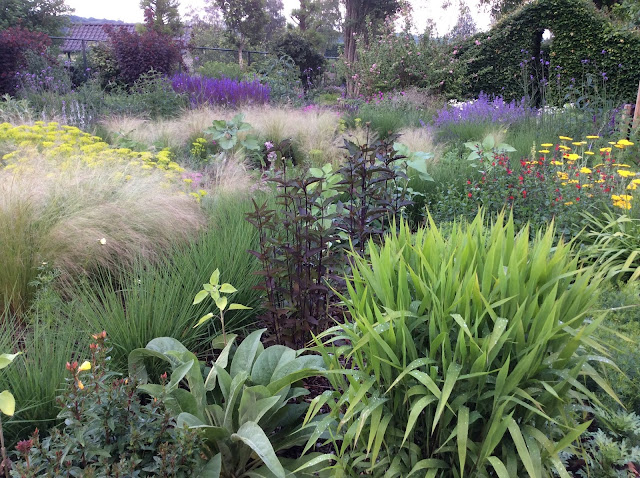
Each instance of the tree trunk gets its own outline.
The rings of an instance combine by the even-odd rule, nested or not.
[[[243,66],[243,44],[239,44],[238,47],[238,59],[239,65],[242,70]]]
[[[307,21],[308,8],[307,0],[300,0],[300,12],[298,16],[299,25],[299,29],[302,33],[303,32],[307,30]]]
[[[347,71],[352,71],[353,66],[357,60],[356,53],[356,39],[359,0],[346,0],[345,2],[346,12],[344,24],[344,56],[347,67]],[[357,81],[352,76],[348,74],[346,79],[347,93],[348,96],[355,96],[357,93]]]

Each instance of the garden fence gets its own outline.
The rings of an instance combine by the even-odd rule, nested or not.
[[[59,43],[61,45],[67,41],[73,41],[80,42],[80,49],[75,52],[81,53],[83,68],[85,72],[88,67],[87,50],[90,43],[98,43],[108,41],[103,39],[93,39],[69,37],[57,36],[50,36],[49,38],[53,40],[55,44]],[[234,49],[202,46],[189,46],[187,50],[196,51],[200,51],[204,53],[211,51],[212,52],[219,52],[228,55],[237,55],[238,50]],[[244,50],[242,55],[246,54],[246,60],[248,65],[250,65],[255,55],[268,55],[274,52],[250,50]],[[325,55],[325,59],[334,60],[339,57]],[[71,59],[71,55],[74,51],[66,51],[68,57]]]

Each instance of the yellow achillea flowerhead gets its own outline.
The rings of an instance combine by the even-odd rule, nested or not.
[[[625,146],[629,146],[634,145],[634,143],[626,139],[621,139],[616,143]]]
[[[569,151],[572,149],[569,147],[564,145],[560,145],[559,144],[558,149],[560,149],[564,151]]]
[[[567,202],[563,203],[567,206],[570,206],[574,204],[572,201]]]
[[[565,141],[573,141],[573,138],[565,136],[559,136],[559,139]]]
[[[560,166],[564,164],[562,161],[557,161],[555,160],[550,162],[552,163],[550,164]]]
[[[600,148],[600,152],[603,153],[603,152],[605,153],[609,153],[613,150],[612,149],[611,147],[603,147],[605,148]]]
[[[634,177],[636,174],[634,172],[623,169],[620,169],[616,172],[622,177]]]
[[[598,139],[601,138],[597,135],[587,135],[586,138],[589,139]]]
[[[570,161],[574,161],[581,158],[581,156],[577,154],[573,153],[569,154],[565,154],[564,157],[568,159]]]
[[[596,154],[592,151],[585,151],[584,154],[587,155],[593,155]]]
[[[582,167],[580,170],[580,173],[584,174],[588,174],[592,173],[592,170],[586,167]]]
[[[547,154],[551,152],[550,151],[545,149],[541,150],[539,150],[539,153]]]
[[[547,148],[552,147],[555,145],[552,143],[543,143],[542,142],[541,147]]]

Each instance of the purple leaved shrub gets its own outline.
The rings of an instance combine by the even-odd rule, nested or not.
[[[237,106],[247,104],[264,104],[269,102],[270,87],[261,83],[257,80],[249,81],[239,81],[227,78],[218,79],[186,74],[178,74],[172,78],[172,85],[175,92],[186,94],[189,98],[191,105],[195,107],[206,105]]]

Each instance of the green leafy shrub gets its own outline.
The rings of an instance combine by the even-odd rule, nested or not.
[[[201,66],[197,70],[199,74],[206,77],[219,79],[222,78],[227,78],[239,81],[239,80],[243,79],[245,72],[241,66],[237,62],[229,63],[217,61],[207,61]]]
[[[300,80],[305,91],[314,86],[323,72],[325,61],[323,54],[319,52],[309,40],[302,35],[298,34],[293,31],[288,31],[280,40],[275,47],[277,51],[291,58],[298,68]]]
[[[275,345],[265,349],[259,341],[265,329],[250,333],[238,346],[231,358],[231,352],[235,337],[231,338],[203,375],[197,358],[177,340],[166,337],[154,339],[143,349],[134,350],[129,357],[130,373],[143,383],[139,388],[155,397],[171,397],[167,404],[176,417],[178,425],[201,431],[205,444],[205,451],[209,460],[206,470],[212,478],[230,478],[240,476],[275,477],[284,478],[300,467],[313,466],[319,458],[317,453],[295,460],[280,460],[275,453],[303,444],[311,433],[311,425],[301,429],[302,419],[309,404],[299,399],[310,392],[299,386],[302,379],[317,375],[323,370],[323,359],[317,355],[302,355],[287,347]],[[168,362],[172,370],[170,380],[160,384],[148,383],[148,373],[143,361],[150,357]],[[188,387],[178,387],[184,378]],[[304,474],[294,476],[314,476]]]
[[[189,476],[200,463],[199,451],[202,444],[198,433],[178,427],[162,400],[142,401],[135,381],[118,377],[108,370],[108,349],[105,344],[106,336],[104,332],[93,336],[96,342],[91,345],[91,361],[86,361],[79,365],[77,361],[67,362],[66,367],[71,375],[59,400],[63,407],[59,417],[64,423],[61,429],[53,429],[51,435],[41,440],[37,429],[29,439],[19,442],[17,446],[17,456],[11,476],[22,478],[41,476],[100,476],[105,477],[128,476],[151,476],[168,477]]]
[[[607,318],[606,327],[601,328],[598,333],[600,340],[608,344],[612,358],[620,370],[607,370],[607,379],[625,407],[629,410],[640,411],[640,371],[637,364],[640,360],[640,352],[637,347],[640,342],[640,284],[636,281],[611,283],[601,289],[599,296],[599,307],[607,312]],[[603,401],[608,397],[602,397]],[[610,406],[616,406],[612,402]]]
[[[632,281],[640,277],[640,219],[630,217],[624,214],[619,214],[609,210],[598,213],[583,213],[586,223],[586,228],[581,234],[579,238],[584,247],[580,255],[586,261],[602,264],[607,262],[610,266],[610,274],[622,279]]]
[[[381,245],[369,243],[369,257],[353,256],[353,276],[348,278],[344,300],[348,310],[345,321],[318,337],[318,350],[323,353],[327,368],[345,373],[328,375],[334,389],[315,399],[309,416],[327,403],[338,422],[337,468],[353,477],[366,472],[374,476],[401,477],[417,474],[433,477],[470,476],[492,476],[569,477],[557,454],[580,436],[590,423],[576,425],[569,409],[584,400],[601,403],[580,380],[588,377],[610,391],[595,367],[603,353],[592,336],[603,320],[590,315],[604,273],[591,267],[581,268],[570,244],[554,243],[554,227],[539,231],[532,242],[527,228],[516,231],[512,217],[507,220],[501,215],[487,228],[480,213],[471,224],[454,224],[447,236],[433,222],[413,234],[405,223]],[[332,424],[327,418],[317,428],[317,434]]]
[[[180,114],[182,109],[187,106],[187,99],[186,95],[179,94],[174,91],[171,81],[165,76],[153,70],[141,75],[134,84],[130,92],[130,96],[137,96],[136,100],[145,105],[145,112],[152,118],[174,117]]]

